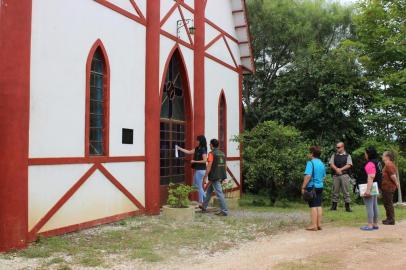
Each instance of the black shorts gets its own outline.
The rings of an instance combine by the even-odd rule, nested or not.
[[[314,199],[312,201],[308,202],[310,208],[319,207],[323,206],[322,205],[322,196],[323,188],[315,188],[315,191],[316,195]],[[310,191],[313,189],[311,188],[306,189],[309,191]]]

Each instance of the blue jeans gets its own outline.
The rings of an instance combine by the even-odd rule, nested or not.
[[[203,178],[205,174],[206,171],[204,170],[195,170],[194,176],[193,180],[194,186],[198,188],[198,197],[199,203],[203,203],[205,196],[205,192],[203,188]]]
[[[225,199],[224,194],[222,190],[221,181],[219,180],[215,180],[217,181],[209,181],[209,187],[207,188],[206,195],[205,199],[203,203],[203,209],[206,209],[211,198],[213,191],[217,192],[216,193],[216,195],[220,203],[220,207],[222,212],[226,214],[228,214],[228,211]]]
[[[373,224],[377,224],[378,222],[378,210],[377,195],[373,195],[375,196],[368,197],[364,197],[364,202],[366,206],[367,213],[368,219],[368,223]]]

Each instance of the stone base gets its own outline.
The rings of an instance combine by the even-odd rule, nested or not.
[[[195,212],[195,206],[190,206],[187,208],[171,208],[170,206],[166,205],[162,207],[162,217],[168,220],[171,220],[179,222],[185,222],[192,221],[194,220]]]

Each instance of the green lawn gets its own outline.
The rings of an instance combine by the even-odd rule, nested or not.
[[[267,197],[261,196],[245,195],[240,201],[240,206],[242,209],[246,209],[250,211],[266,212],[289,213],[297,211],[297,212],[304,211],[308,213],[309,209],[306,203],[301,201],[289,202],[284,201],[275,203],[275,206],[269,206],[269,201]],[[353,204],[351,205],[353,212],[349,213],[345,212],[344,205],[340,204],[337,211],[330,211],[330,206],[328,202],[325,202],[323,209],[324,223],[325,223],[335,226],[356,226],[365,225],[366,219],[366,213],[365,206],[360,204]],[[406,208],[400,208],[395,207],[395,213],[397,221],[406,219]],[[378,201],[380,218],[379,223],[386,217],[384,208],[382,202]],[[253,204],[253,200],[265,202],[267,204],[263,206],[257,206]]]

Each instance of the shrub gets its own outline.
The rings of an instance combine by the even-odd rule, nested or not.
[[[244,165],[245,187],[249,192],[256,193],[262,193],[265,191],[268,195],[272,205],[278,200],[286,198],[291,199],[300,198],[300,189],[303,178],[303,173],[308,151],[308,146],[301,136],[300,132],[294,128],[281,125],[273,121],[268,121],[260,124],[251,130],[245,132],[237,138],[242,145]]]
[[[182,184],[176,184],[170,183],[169,185],[169,189],[168,193],[169,193],[167,202],[170,207],[177,208],[186,208],[190,205],[189,194],[194,191],[196,191],[194,187]]]

